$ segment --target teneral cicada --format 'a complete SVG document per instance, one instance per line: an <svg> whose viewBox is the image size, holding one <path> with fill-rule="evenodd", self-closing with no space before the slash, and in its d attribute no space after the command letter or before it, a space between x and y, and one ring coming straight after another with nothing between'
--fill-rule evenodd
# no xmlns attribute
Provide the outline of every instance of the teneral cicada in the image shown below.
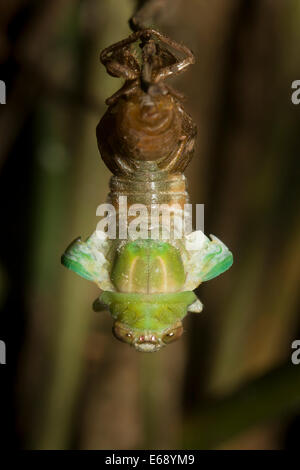
<svg viewBox="0 0 300 470"><path fill-rule="evenodd" d="M128 205L141 204L150 210L162 204L169 210L171 223L167 227L160 215L156 224L149 224L147 231L132 237L111 239L105 231L97 231L84 242L78 239L70 245L62 257L62 264L83 277L96 283L103 292L93 305L96 311L109 309L114 321L113 331L116 338L133 346L139 351L152 352L179 338L183 333L182 321L188 312L201 312L202 304L193 291L200 283L217 276L229 268L232 263L232 255L225 245L215 237L208 238L200 230L175 236L177 225L176 211L184 209L188 199L184 170L192 158L197 127L182 107L182 95L165 83L165 79L184 70L194 62L194 56L188 48L177 43L153 29L143 29L102 51L100 58L110 75L126 79L123 87L107 100L108 108L97 128L98 145L103 160L112 173L108 200L119 214L121 197L127 196ZM141 49L140 59L132 47L138 41ZM153 237L153 232L158 229L159 237ZM182 55L180 60L174 51Z"/></svg>

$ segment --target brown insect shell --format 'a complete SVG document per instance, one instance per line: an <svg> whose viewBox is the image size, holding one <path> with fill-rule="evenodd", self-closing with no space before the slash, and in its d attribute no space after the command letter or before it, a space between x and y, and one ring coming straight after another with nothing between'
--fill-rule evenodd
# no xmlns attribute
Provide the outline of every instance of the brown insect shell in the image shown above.
<svg viewBox="0 0 300 470"><path fill-rule="evenodd" d="M170 95L158 95L152 98L145 94L134 95L131 99L121 101L116 121L117 125L116 130L118 137L119 148L122 155L130 157L137 160L152 161L168 156L174 149L180 136L181 128L181 118L173 99Z"/></svg>
<svg viewBox="0 0 300 470"><path fill-rule="evenodd" d="M97 133L99 149L102 157L106 164L113 173L118 173L111 160L115 157L124 161L124 163L132 161L157 161L164 160L172 153L174 153L180 144L180 139L182 132L182 113L179 106L174 98L170 94L163 95L159 94L152 97L141 91L129 97L123 97L119 99L117 103L109 108L98 125Z"/></svg>

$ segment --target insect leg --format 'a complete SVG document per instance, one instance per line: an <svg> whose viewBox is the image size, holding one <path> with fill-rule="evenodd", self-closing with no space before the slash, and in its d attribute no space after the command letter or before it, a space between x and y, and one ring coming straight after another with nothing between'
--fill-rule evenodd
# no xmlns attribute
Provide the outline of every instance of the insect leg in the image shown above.
<svg viewBox="0 0 300 470"><path fill-rule="evenodd" d="M170 94L179 101L183 101L185 99L185 95L177 90L173 88L173 87L168 84L169 85L165 85L166 88L169 94Z"/></svg>
<svg viewBox="0 0 300 470"><path fill-rule="evenodd" d="M100 299L101 298L97 298L93 303L93 310L96 312L101 312L107 310L108 310L108 308L107 304L103 303Z"/></svg>
<svg viewBox="0 0 300 470"><path fill-rule="evenodd" d="M171 75L178 74L182 72L190 65L195 63L194 55L189 48L184 45L180 44L159 32L155 30L151 29L152 30L145 30L152 35L158 38L161 42L186 55L186 57L180 61L179 60L174 64L164 67L158 71L155 77L155 83L159 82L160 80L164 80Z"/></svg>
<svg viewBox="0 0 300 470"><path fill-rule="evenodd" d="M127 38L116 43L104 49L100 54L100 60L102 64L106 67L108 73L113 76L125 78L127 80L132 80L138 77L140 73L139 66L133 54L130 50L129 46L138 40L141 36L141 32L137 32L132 34Z"/></svg>
<svg viewBox="0 0 300 470"><path fill-rule="evenodd" d="M113 95L106 99L105 103L110 106L117 102L120 97L126 95L124 96L128 96L135 93L139 86L138 80L129 80L131 81L126 81L122 87L113 94Z"/></svg>

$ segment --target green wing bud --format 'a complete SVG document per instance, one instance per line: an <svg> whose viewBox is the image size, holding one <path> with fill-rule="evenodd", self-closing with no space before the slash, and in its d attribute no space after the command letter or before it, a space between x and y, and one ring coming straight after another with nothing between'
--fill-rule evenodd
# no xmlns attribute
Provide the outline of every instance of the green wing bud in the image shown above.
<svg viewBox="0 0 300 470"><path fill-rule="evenodd" d="M189 257L185 262L185 269L187 273L187 279L185 285L185 290L194 290L200 283L211 279L221 274L231 267L233 260L232 254L224 244L215 236L211 235L211 240L200 231L193 232L186 237L186 248L189 253Z"/></svg>
<svg viewBox="0 0 300 470"><path fill-rule="evenodd" d="M71 243L62 256L61 261L64 266L86 279L97 283L102 290L114 290L109 277L110 265L105 255L109 248L109 244L104 233L96 232L84 242L79 237Z"/></svg>

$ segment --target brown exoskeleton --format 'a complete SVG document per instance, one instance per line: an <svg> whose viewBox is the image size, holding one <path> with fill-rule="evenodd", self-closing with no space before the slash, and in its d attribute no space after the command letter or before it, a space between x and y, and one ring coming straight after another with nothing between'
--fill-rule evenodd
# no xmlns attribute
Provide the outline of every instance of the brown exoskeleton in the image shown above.
<svg viewBox="0 0 300 470"><path fill-rule="evenodd" d="M110 75L124 78L125 82L121 89L105 101L110 106L97 127L97 134L99 149L104 162L113 174L119 176L129 176L141 169L142 162L149 162L156 163L157 170L164 170L170 173L182 173L192 157L196 133L196 127L191 118L184 110L181 103L182 95L165 83L165 79L183 72L190 65L194 63L194 55L186 46L179 44L154 29L144 29L133 33L127 38L108 47L101 52L100 59ZM142 51L142 59L140 65L130 46L139 40ZM170 47L186 56L180 60L166 47Z"/></svg>

